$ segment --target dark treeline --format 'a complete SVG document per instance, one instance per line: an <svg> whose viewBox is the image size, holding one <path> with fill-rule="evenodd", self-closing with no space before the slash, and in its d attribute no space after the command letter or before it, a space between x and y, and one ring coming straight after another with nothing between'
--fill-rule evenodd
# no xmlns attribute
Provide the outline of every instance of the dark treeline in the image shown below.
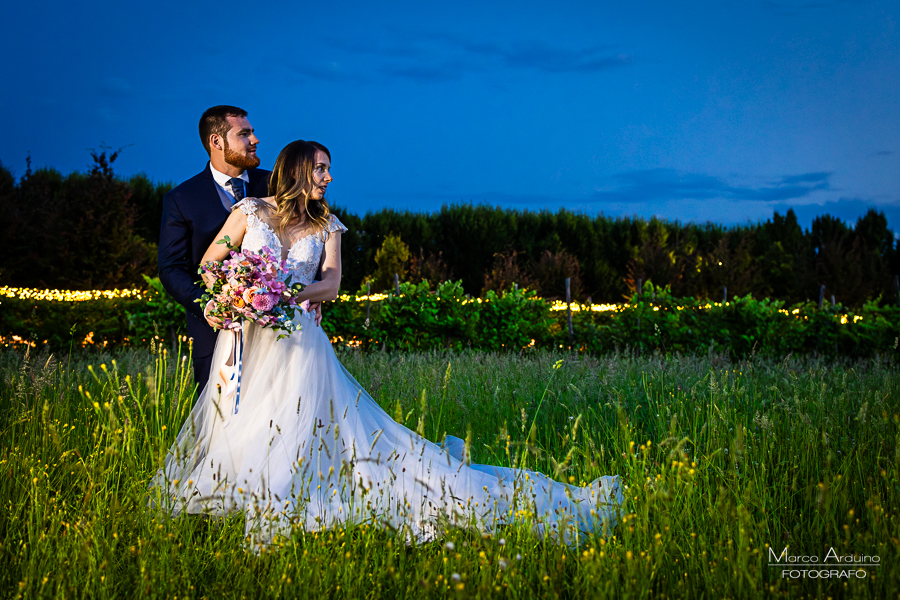
<svg viewBox="0 0 900 600"><path fill-rule="evenodd" d="M0 260L0 284L22 287L73 289L108 289L143 284L142 274L156 274L156 261L163 196L173 186L153 183L142 174L125 180L115 176L112 166L118 154L105 151L92 152L93 163L85 174L75 172L65 177L53 168L44 168L32 171L30 164L24 176L17 181L8 169L0 165L0 233L9 249Z"/></svg>
<svg viewBox="0 0 900 600"><path fill-rule="evenodd" d="M359 217L339 207L335 211L350 229L343 239L344 277L349 289L379 268L375 257L389 235L398 235L410 248L409 280L459 278L468 293L477 294L486 289L508 289L514 283L538 290L545 297L564 297L564 279L570 276L573 297L598 302L617 302L633 294L638 280L671 287L673 295L721 299L725 286L729 296L771 297L793 302L817 299L823 284L827 299L833 294L838 302L855 306L880 295L884 301L893 301L893 274L900 271L900 257L884 214L872 209L852 227L826 214L815 219L810 230L802 230L792 210L759 224L729 227L713 224L685 224L636 218L593 216L568 212L525 212L484 206L456 205L428 214L384 210Z"/></svg>
<svg viewBox="0 0 900 600"><path fill-rule="evenodd" d="M880 296L883 302L895 301L894 275L900 272L900 252L883 213L872 209L852 226L826 214L815 219L810 230L801 228L792 210L762 223L728 227L623 217L590 216L562 210L535 212L459 204L428 214L386 209L360 217L345 205L333 208L349 230L343 237L343 289L356 292L367 280L375 291L389 286L394 272L409 281L461 279L467 293L478 295L487 289L502 290L515 284L537 290L545 297L563 297L565 277L570 277L573 297L598 302L617 302L633 293L638 280L670 287L674 295L721 300L726 285L729 296L773 297L793 303L818 298L821 285L842 304L856 306ZM64 176L52 169L28 170L19 181L0 164L0 231L9 245L0 264L0 283L5 285L86 289L142 284L142 274L154 275L163 194L172 186L153 183L142 175L122 180L111 169L117 154L95 153L89 172Z"/></svg>

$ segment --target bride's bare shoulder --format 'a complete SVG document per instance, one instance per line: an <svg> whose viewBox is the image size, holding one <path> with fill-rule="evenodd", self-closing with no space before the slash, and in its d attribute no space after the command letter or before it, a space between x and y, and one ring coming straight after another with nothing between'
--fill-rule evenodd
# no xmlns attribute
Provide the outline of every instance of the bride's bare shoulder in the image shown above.
<svg viewBox="0 0 900 600"><path fill-rule="evenodd" d="M277 209L274 196L268 196L270 197L256 198L254 199L258 206L269 212L275 212Z"/></svg>

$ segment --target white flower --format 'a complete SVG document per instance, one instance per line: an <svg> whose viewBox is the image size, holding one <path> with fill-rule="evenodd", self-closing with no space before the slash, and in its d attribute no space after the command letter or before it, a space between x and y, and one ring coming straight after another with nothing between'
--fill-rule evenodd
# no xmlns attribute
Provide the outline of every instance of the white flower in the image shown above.
<svg viewBox="0 0 900 600"><path fill-rule="evenodd" d="M504 546L506 545L506 541L505 538L500 538L499 541L499 545Z"/></svg>
<svg viewBox="0 0 900 600"><path fill-rule="evenodd" d="M445 545L445 549L449 551L453 551L455 549L455 545L451 542L447 541Z"/></svg>
<svg viewBox="0 0 900 600"><path fill-rule="evenodd" d="M517 561L521 561L522 559L522 555L517 553L515 558L516 558Z"/></svg>
<svg viewBox="0 0 900 600"><path fill-rule="evenodd" d="M461 580L461 576L457 573L454 572L451 576L451 580L454 582L460 582Z"/></svg>

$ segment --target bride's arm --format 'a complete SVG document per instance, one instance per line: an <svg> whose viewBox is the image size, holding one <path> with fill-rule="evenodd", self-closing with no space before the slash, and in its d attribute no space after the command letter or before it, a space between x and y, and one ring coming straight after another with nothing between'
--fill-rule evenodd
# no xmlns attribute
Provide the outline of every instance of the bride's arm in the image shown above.
<svg viewBox="0 0 900 600"><path fill-rule="evenodd" d="M205 264L210 261L221 261L228 257L230 253L228 245L216 243L228 236L232 247L240 247L247 225L247 216L240 210L234 210L230 215L220 231L216 236L213 243L209 247L204 254L201 260L201 265ZM213 278L212 275L203 275L204 281L208 287L212 285Z"/></svg>
<svg viewBox="0 0 900 600"><path fill-rule="evenodd" d="M339 291L341 276L341 264L340 245L341 231L333 231L327 238L323 252L323 261L320 281L316 281L305 287L298 297L299 301L307 300L311 302L332 301L336 299Z"/></svg>

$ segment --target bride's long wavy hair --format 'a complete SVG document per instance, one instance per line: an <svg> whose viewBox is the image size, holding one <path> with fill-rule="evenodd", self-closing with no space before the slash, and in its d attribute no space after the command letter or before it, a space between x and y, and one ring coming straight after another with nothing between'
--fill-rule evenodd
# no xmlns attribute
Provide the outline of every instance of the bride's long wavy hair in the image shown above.
<svg viewBox="0 0 900 600"><path fill-rule="evenodd" d="M269 180L269 194L274 196L276 207L273 216L277 223L279 230L283 232L292 221L300 216L299 206L303 204L312 232L319 232L327 226L330 207L325 199L317 200L310 198L313 182L316 152L321 151L331 160L329 149L314 141L296 140L284 147L277 158Z"/></svg>

